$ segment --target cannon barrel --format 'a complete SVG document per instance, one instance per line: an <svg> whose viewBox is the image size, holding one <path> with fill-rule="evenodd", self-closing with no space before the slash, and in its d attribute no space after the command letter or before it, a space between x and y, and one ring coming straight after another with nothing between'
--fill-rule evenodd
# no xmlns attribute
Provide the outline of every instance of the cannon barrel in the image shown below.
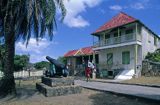
<svg viewBox="0 0 160 105"><path fill-rule="evenodd" d="M65 67L65 65L60 62L59 61L48 56L46 56L46 58L49 62L53 64L58 68L64 69Z"/></svg>

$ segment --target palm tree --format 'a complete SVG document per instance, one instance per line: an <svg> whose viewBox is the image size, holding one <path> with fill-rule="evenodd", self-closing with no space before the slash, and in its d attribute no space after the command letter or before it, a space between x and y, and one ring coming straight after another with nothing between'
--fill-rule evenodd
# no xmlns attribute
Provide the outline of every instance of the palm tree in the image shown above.
<svg viewBox="0 0 160 105"><path fill-rule="evenodd" d="M14 65L15 44L16 39L22 39L27 42L26 45L28 44L30 38L32 33L38 42L39 38L43 38L46 33L47 32L51 40L53 35L53 30L56 26L56 14L57 8L60 8L62 15L62 20L64 19L66 12L66 10L63 3L63 0L0 0L0 36L4 37L5 41L5 53L4 76L0 82L0 94L9 94L16 93L14 77L13 73Z"/></svg>
<svg viewBox="0 0 160 105"><path fill-rule="evenodd" d="M2 46L0 42L0 72L1 70L3 73L4 69L4 56L3 56L5 53L4 46L3 44Z"/></svg>

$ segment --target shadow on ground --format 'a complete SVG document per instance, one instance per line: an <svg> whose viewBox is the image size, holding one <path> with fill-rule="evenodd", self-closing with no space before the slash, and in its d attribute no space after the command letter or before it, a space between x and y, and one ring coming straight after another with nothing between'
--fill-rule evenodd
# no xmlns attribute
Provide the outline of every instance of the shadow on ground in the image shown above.
<svg viewBox="0 0 160 105"><path fill-rule="evenodd" d="M159 105L159 102L157 102L149 100L137 98L133 97L125 96L114 94L113 94L106 92L99 92L101 93L94 94L89 97L89 98L93 100L93 105Z"/></svg>
<svg viewBox="0 0 160 105"><path fill-rule="evenodd" d="M31 84L23 84L21 85L17 84L16 87L16 92L17 94L13 96L14 95L10 96L12 95L5 96L1 96L0 98L0 102L14 101L19 100L25 100L32 97L33 96L37 95L38 94L39 94L37 90L36 89L35 84L37 83L33 83Z"/></svg>

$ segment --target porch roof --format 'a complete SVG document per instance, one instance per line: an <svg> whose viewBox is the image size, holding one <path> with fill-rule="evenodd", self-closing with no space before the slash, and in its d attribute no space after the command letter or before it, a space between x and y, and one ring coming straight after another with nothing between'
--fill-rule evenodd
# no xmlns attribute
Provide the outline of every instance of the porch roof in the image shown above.
<svg viewBox="0 0 160 105"><path fill-rule="evenodd" d="M65 55L64 53L64 57L69 57L76 56L89 55L93 54L93 49L92 48L94 47L91 46L89 47L87 47L81 48L77 50L71 50L66 53Z"/></svg>

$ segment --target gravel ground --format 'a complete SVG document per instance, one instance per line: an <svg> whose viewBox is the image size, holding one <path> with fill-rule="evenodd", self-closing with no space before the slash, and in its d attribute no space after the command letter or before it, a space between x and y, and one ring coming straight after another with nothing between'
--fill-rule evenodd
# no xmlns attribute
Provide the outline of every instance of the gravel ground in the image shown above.
<svg viewBox="0 0 160 105"><path fill-rule="evenodd" d="M64 96L52 97L44 97L42 94L38 93L36 89L35 88L35 81L23 81L21 85L22 86L17 86L17 93L18 93L17 97L8 97L1 99L0 100L0 105L159 105L159 103L146 101L147 100L138 99L127 97L116 95L108 93L101 92L85 89L84 88L81 94L76 94Z"/></svg>

